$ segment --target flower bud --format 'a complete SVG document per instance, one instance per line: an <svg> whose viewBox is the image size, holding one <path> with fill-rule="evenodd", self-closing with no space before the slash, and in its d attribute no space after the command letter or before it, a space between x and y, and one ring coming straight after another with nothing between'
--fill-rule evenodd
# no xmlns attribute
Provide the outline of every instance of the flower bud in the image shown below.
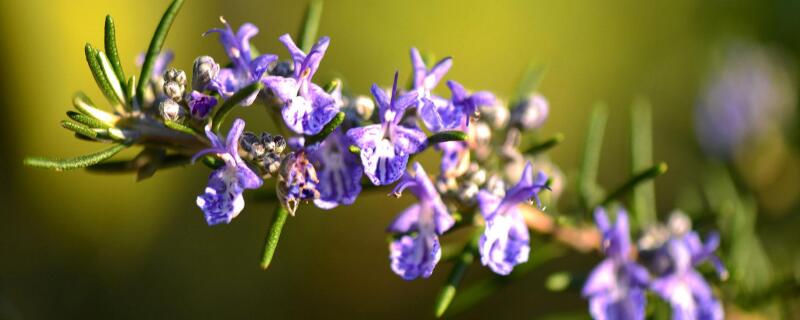
<svg viewBox="0 0 800 320"><path fill-rule="evenodd" d="M165 99L160 101L158 107L159 112L163 120L167 121L180 122L185 116L185 111L178 103L173 100L169 99Z"/></svg>
<svg viewBox="0 0 800 320"><path fill-rule="evenodd" d="M692 224L691 220L687 215L680 211L676 210L671 213L668 222L668 227L671 233L674 235L682 236L692 230Z"/></svg>
<svg viewBox="0 0 800 320"><path fill-rule="evenodd" d="M168 82L171 81L177 82L179 85L184 86L186 85L186 74L183 70L172 68L170 68L165 71L164 76L164 80Z"/></svg>
<svg viewBox="0 0 800 320"><path fill-rule="evenodd" d="M505 196L505 189L506 185L505 182L500 175L494 174L487 179L486 186L486 190L492 194L496 196L501 198Z"/></svg>
<svg viewBox="0 0 800 320"><path fill-rule="evenodd" d="M464 183L460 185L457 195L460 201L464 203L470 204L475 202L475 198L480 190L477 184L467 182L469 183Z"/></svg>
<svg viewBox="0 0 800 320"><path fill-rule="evenodd" d="M546 99L540 94L533 94L519 103L517 105L511 112L512 123L524 130L531 130L541 127L544 123L548 116L549 110L549 105Z"/></svg>
<svg viewBox="0 0 800 320"><path fill-rule="evenodd" d="M163 86L163 90L165 95L169 98L179 103L183 98L184 90L185 87L181 85L175 81L166 81Z"/></svg>
<svg viewBox="0 0 800 320"><path fill-rule="evenodd" d="M263 156L267 151L267 150L261 139L252 132L244 132L241 137L239 142L241 149L247 153L250 158L255 159Z"/></svg>
<svg viewBox="0 0 800 320"><path fill-rule="evenodd" d="M266 153L262 158L262 166L264 171L266 172L268 177L274 176L280 168L281 162L280 155L276 153Z"/></svg>
<svg viewBox="0 0 800 320"><path fill-rule="evenodd" d="M270 71L269 74L274 76L289 77L293 76L294 67L291 61L278 61Z"/></svg>
<svg viewBox="0 0 800 320"><path fill-rule="evenodd" d="M353 107L355 112L359 117L360 119L365 120L370 119L374 111L375 107L373 100L365 96L360 95L356 97L353 101Z"/></svg>
<svg viewBox="0 0 800 320"><path fill-rule="evenodd" d="M195 90L204 90L208 85L213 80L219 75L220 67L211 56L200 56L195 60L193 65L192 88Z"/></svg>
<svg viewBox="0 0 800 320"><path fill-rule="evenodd" d="M482 106L479 108L481 115L481 120L489 124L491 128L496 129L504 129L507 125L509 120L510 114L509 110L503 102L497 99L495 104L491 106Z"/></svg>

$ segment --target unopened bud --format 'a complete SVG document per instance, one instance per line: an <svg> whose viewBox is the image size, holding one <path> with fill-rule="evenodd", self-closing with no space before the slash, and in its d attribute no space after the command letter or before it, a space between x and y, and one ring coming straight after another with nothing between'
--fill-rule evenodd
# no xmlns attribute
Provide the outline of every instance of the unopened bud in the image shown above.
<svg viewBox="0 0 800 320"><path fill-rule="evenodd" d="M170 99L163 99L159 104L159 112L163 120L168 121L179 122L185 117L185 112L181 106L176 102Z"/></svg>
<svg viewBox="0 0 800 320"><path fill-rule="evenodd" d="M264 155L267 151L264 145L261 140L258 136L251 132L244 132L241 137L239 142L241 147L250 157L255 159Z"/></svg>
<svg viewBox="0 0 800 320"><path fill-rule="evenodd" d="M200 56L195 60L193 66L192 89L201 91L205 89L211 81L215 79L218 75L221 67L216 63L214 59L208 56Z"/></svg>
<svg viewBox="0 0 800 320"><path fill-rule="evenodd" d="M519 103L517 105L511 113L511 117L514 124L525 130L529 130L538 128L542 126L547 118L549 111L549 105L546 99L540 94L533 94Z"/></svg>
<svg viewBox="0 0 800 320"><path fill-rule="evenodd" d="M181 85L175 81L168 81L164 83L163 88L164 94L169 98L179 103L183 98L185 87Z"/></svg>
<svg viewBox="0 0 800 320"><path fill-rule="evenodd" d="M358 96L354 98L353 106L354 110L357 115L363 120L370 119L374 111L375 107L373 100L365 96Z"/></svg>
<svg viewBox="0 0 800 320"><path fill-rule="evenodd" d="M275 64L269 74L274 76L289 77L293 76L294 67L292 62L288 61L280 61Z"/></svg>
<svg viewBox="0 0 800 320"><path fill-rule="evenodd" d="M507 125L509 120L510 114L509 110L503 102L497 99L495 104L491 106L481 106L479 110L480 110L481 114L481 120L487 123L494 129L504 129Z"/></svg>
<svg viewBox="0 0 800 320"><path fill-rule="evenodd" d="M668 222L668 228L672 234L682 236L689 232L692 228L692 224L691 220L687 215L680 211L676 210L671 213Z"/></svg>
<svg viewBox="0 0 800 320"><path fill-rule="evenodd" d="M165 71L164 76L164 80L168 82L172 81L176 82L181 85L184 86L186 85L186 74L183 70L172 68L170 68Z"/></svg>

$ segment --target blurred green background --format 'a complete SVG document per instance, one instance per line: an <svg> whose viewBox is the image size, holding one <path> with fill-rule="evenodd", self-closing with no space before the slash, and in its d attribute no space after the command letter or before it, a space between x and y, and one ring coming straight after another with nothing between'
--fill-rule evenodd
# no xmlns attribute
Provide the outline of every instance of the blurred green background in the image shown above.
<svg viewBox="0 0 800 320"><path fill-rule="evenodd" d="M0 2L1 51L0 104L2 110L0 176L0 317L32 319L71 318L340 318L426 318L432 316L432 302L450 267L443 264L430 279L406 283L390 271L384 226L413 199L386 199L382 193L361 197L355 206L325 212L306 205L286 226L276 257L268 273L258 269L258 258L273 206L248 200L245 212L230 225L208 228L193 201L204 185L209 170L200 166L160 171L153 178L137 183L133 176L100 176L81 171L61 173L22 167L23 155L79 155L98 147L75 139L58 125L76 90L102 100L85 63L83 44L102 45L104 16L109 12L116 20L118 42L126 70L135 70L134 57L145 49L167 1L10 0ZM692 113L716 45L727 38L739 38L771 44L794 57L799 41L795 22L798 5L776 1L455 1L326 1L319 34L333 38L316 81L343 76L352 92L366 93L371 82L387 85L395 69L409 76L408 48L415 46L438 57L453 55L455 64L448 76L473 89L489 89L506 98L530 61L545 63L549 70L539 90L550 100L551 112L544 133L563 132L568 139L550 155L567 173L577 168L590 107L598 99L609 104L610 115L599 181L608 186L620 184L628 175L628 109L635 96L648 96L654 107L654 159L669 162L670 172L656 182L659 209L664 215L672 209L682 186L697 182L702 160L693 131ZM175 66L189 71L195 56L209 54L222 61L224 56L216 37L201 38L203 31L218 26L221 14L235 27L249 20L262 30L253 42L262 51L287 56L276 37L298 31L306 1L187 0L164 46L176 52ZM478 305L466 318L523 318L551 312L586 314L586 303L575 293L549 293L543 288L546 275L572 262L588 270L596 256L584 255L555 261ZM252 131L268 123L268 115L259 107L241 111ZM784 219L779 215L759 220L770 228ZM467 280L487 275L483 268L473 268Z"/></svg>

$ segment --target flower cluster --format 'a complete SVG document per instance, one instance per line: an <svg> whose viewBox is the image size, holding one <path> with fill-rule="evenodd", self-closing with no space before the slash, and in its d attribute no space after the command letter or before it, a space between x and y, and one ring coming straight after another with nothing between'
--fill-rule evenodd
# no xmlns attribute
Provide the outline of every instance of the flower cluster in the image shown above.
<svg viewBox="0 0 800 320"><path fill-rule="evenodd" d="M706 261L711 261L722 278L726 277L726 271L714 252L719 244L719 237L715 234L710 235L705 243L701 242L699 235L691 229L691 224L686 216L680 213L674 213L670 220L669 227L657 226L648 231L639 241L639 259L644 265L637 263L634 257L634 249L630 241L627 212L619 210L616 217L616 222L612 225L604 209L598 208L595 212L595 221L602 234L602 250L608 256L591 273L583 289L583 295L590 300L590 312L595 319L645 319L646 290L650 290L671 304L673 311L673 319L724 319L721 303L713 296L711 288L695 267Z"/></svg>

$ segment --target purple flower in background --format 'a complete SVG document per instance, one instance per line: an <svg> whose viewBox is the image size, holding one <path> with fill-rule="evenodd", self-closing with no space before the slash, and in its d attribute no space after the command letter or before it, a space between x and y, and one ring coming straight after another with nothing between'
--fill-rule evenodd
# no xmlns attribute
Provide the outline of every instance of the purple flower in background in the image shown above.
<svg viewBox="0 0 800 320"><path fill-rule="evenodd" d="M502 199L486 190L481 190L478 194L478 203L482 214L486 222L486 227L484 233L479 241L479 248L482 264L489 267L497 274L508 275L516 265L527 261L530 249L529 242L529 232L526 224L517 207L521 203L535 199L538 204L538 194L545 186L548 177L540 171L534 179L532 165L528 162L518 183L508 191Z"/></svg>
<svg viewBox="0 0 800 320"><path fill-rule="evenodd" d="M616 219L616 223L612 226L606 213L603 208L597 208L594 213L597 226L602 234L602 240L601 247L607 258L592 270L582 290L582 295L589 299L591 316L595 319L644 319L645 313L645 291L649 277L646 269L632 260L627 213L623 210L619 210Z"/></svg>
<svg viewBox="0 0 800 320"><path fill-rule="evenodd" d="M202 93L197 91L192 91L189 95L187 102L192 116L198 119L203 119L208 116L210 112L213 108L218 103L217 99L211 96Z"/></svg>
<svg viewBox="0 0 800 320"><path fill-rule="evenodd" d="M290 35L286 34L279 38L290 53L294 64L294 72L292 77L269 76L264 79L264 83L283 104L281 112L286 125L295 132L300 134L311 135L319 133L322 129L339 112L339 105L333 97L311 81L329 45L329 37L323 37L313 46L307 55L295 45Z"/></svg>
<svg viewBox="0 0 800 320"><path fill-rule="evenodd" d="M319 198L313 201L316 206L323 209L331 209L339 205L349 205L353 203L361 191L361 178L363 174L363 169L358 161L357 157L348 150L349 143L346 137L341 131L341 129L337 129L326 138L317 149L310 153L309 157L317 170L320 183L316 186L319 192Z"/></svg>
<svg viewBox="0 0 800 320"><path fill-rule="evenodd" d="M695 131L701 147L707 154L728 161L749 143L768 134L780 133L790 124L795 112L797 99L795 80L790 72L785 59L768 48L748 43L735 43L726 48L721 65L711 73L710 80L695 109Z"/></svg>
<svg viewBox="0 0 800 320"><path fill-rule="evenodd" d="M413 123L401 123L404 112L409 106L413 105L417 95L415 91L398 97L397 88L398 73L395 73L391 97L387 97L383 90L374 83L371 91L378 105L381 123L349 129L347 133L348 138L361 149L360 156L365 173L374 185L385 185L395 182L402 176L407 164L410 155L421 151L425 148L426 134Z"/></svg>
<svg viewBox="0 0 800 320"><path fill-rule="evenodd" d="M174 52L170 50L163 50L156 58L151 75L151 81L158 82L163 79L163 75L166 70L167 66L171 63L174 58ZM135 66L141 67L144 63L145 57L146 59L146 54L143 52L136 56ZM159 88L162 85L158 85Z"/></svg>
<svg viewBox="0 0 800 320"><path fill-rule="evenodd" d="M251 56L250 39L258 33L258 28L250 23L243 24L236 33L224 19L220 16L220 21L225 25L224 29L215 28L204 33L204 36L211 33L218 33L220 37L220 41L224 47L227 55L231 61L232 67L220 69L218 75L209 86L218 92L222 97L227 98L231 96L237 91L253 82L260 81L271 63L277 60L277 56L269 54L261 55L255 58ZM245 106L251 105L256 98L258 93L257 92L240 103Z"/></svg>
<svg viewBox="0 0 800 320"><path fill-rule="evenodd" d="M438 237L453 226L455 222L449 213L440 196L421 165L417 161L413 166L414 175L406 173L395 188L394 192L398 197L404 189L408 188L418 199L418 203L411 206L398 215L388 228L389 232L401 234L413 233L409 235L404 235L390 244L391 269L405 280L411 280L421 277L426 278L431 275L441 256L441 252Z"/></svg>
<svg viewBox="0 0 800 320"><path fill-rule="evenodd" d="M479 91L471 94L459 83L450 79L447 84L452 94L451 100L453 108L440 110L440 116L445 127L452 128L462 123L469 124L469 119L479 116L479 108L483 106L493 106L496 101L495 95L487 91ZM444 111L451 111L451 113L447 113Z"/></svg>
<svg viewBox="0 0 800 320"><path fill-rule="evenodd" d="M541 94L535 93L520 101L514 108L511 113L512 123L522 129L527 130L537 129L543 125L547 118L549 113L549 105L547 100Z"/></svg>
<svg viewBox="0 0 800 320"><path fill-rule="evenodd" d="M684 235L671 238L661 249L670 261L670 266L666 272L652 282L651 289L671 304L673 311L673 319L724 319L724 313L720 302L713 297L711 288L702 276L694 267L707 260L711 261L723 278L726 273L723 265L713 253L719 245L719 236L715 233L709 236L706 243L702 243L698 234L692 230Z"/></svg>
<svg viewBox="0 0 800 320"><path fill-rule="evenodd" d="M449 178L456 178L465 172L470 163L470 151L468 143L465 141L450 141L437 144L437 149L441 150L442 154L441 158L440 169L442 176Z"/></svg>
<svg viewBox="0 0 800 320"><path fill-rule="evenodd" d="M238 152L239 140L246 123L240 119L236 119L228 133L226 141L222 141L218 136L211 131L210 126L206 126L206 134L213 147L199 152L193 157L193 161L206 154L215 154L224 161L224 165L211 173L204 194L197 197L196 203L204 211L206 220L209 225L215 225L221 223L228 223L240 213L244 207L244 200L242 194L245 189L255 189L261 186L263 182L247 165L240 157Z"/></svg>

